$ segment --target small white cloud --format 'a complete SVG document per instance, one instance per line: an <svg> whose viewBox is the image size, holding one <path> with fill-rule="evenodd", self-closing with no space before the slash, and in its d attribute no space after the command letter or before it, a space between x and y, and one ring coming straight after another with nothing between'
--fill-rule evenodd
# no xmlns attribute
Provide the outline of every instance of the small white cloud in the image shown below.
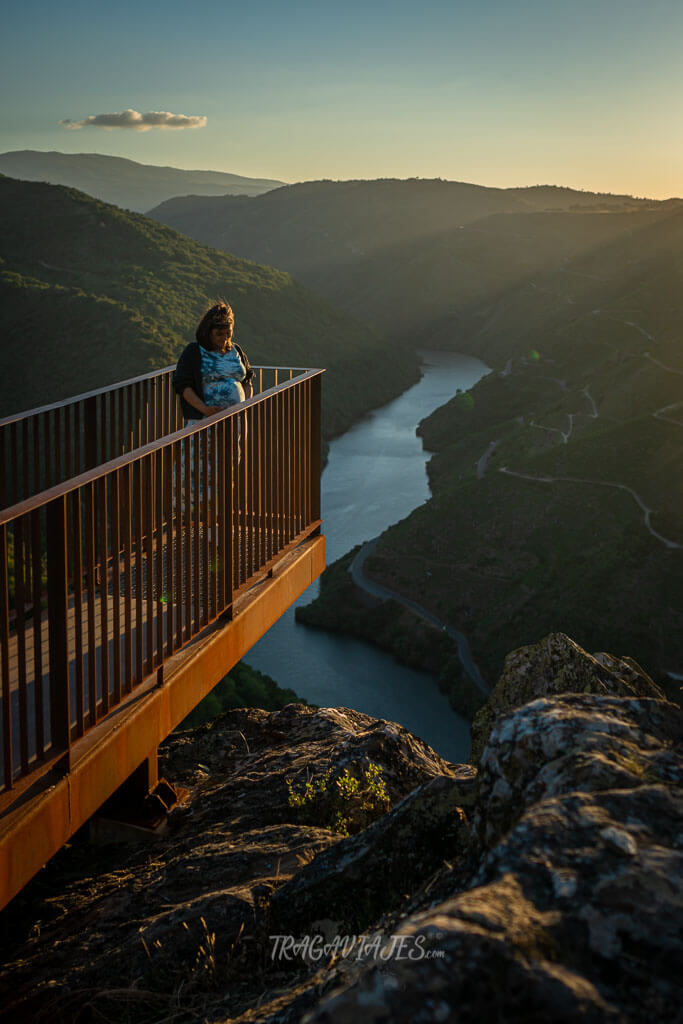
<svg viewBox="0 0 683 1024"><path fill-rule="evenodd" d="M207 124L207 116L191 116L159 111L151 111L143 114L130 108L121 112L92 115L82 120L78 121L67 119L59 121L60 125L72 130L76 130L86 127L101 127L109 130L117 128L126 128L138 131L147 131L152 128L169 129L200 128Z"/></svg>

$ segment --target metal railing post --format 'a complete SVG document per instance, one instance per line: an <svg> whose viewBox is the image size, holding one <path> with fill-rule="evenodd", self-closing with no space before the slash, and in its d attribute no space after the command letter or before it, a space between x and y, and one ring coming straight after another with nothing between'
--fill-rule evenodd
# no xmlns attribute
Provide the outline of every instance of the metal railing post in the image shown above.
<svg viewBox="0 0 683 1024"><path fill-rule="evenodd" d="M310 395L311 407L310 411L311 449L310 472L311 518L312 522L321 518L321 470L322 448L322 378L320 374L310 381Z"/></svg>
<svg viewBox="0 0 683 1024"><path fill-rule="evenodd" d="M9 603L8 538L8 531L5 523L0 528L0 674L2 701L3 768L5 789L10 789L13 784L12 728L12 704L9 649L10 637Z"/></svg>
<svg viewBox="0 0 683 1024"><path fill-rule="evenodd" d="M49 648L49 681L52 749L57 754L64 752L67 756L67 769L70 750L70 709L68 647L68 577L67 554L67 499L63 494L49 503L46 508L47 522L47 581Z"/></svg>
<svg viewBox="0 0 683 1024"><path fill-rule="evenodd" d="M31 425L26 418L0 420L0 450L8 475L19 465L27 476L27 453L33 440L51 439L32 453L35 479L44 490L2 510L0 529L0 747L0 790L31 774L41 761L69 770L72 746L164 662L213 620L232 617L233 603L260 578L271 576L280 556L321 531L321 370L300 371L266 368L279 384L213 423L159 438L168 409L159 399L164 383L155 377L136 379L120 403L99 392L81 396L68 414L59 406L34 411ZM128 434L139 450L108 460ZM56 444L74 450L74 460L51 458ZM82 455L93 466L63 482L61 476L82 468ZM25 444L21 454L14 443L20 432Z"/></svg>
<svg viewBox="0 0 683 1024"><path fill-rule="evenodd" d="M84 400L83 406L84 414L83 418L84 422L84 457L85 461L84 466L85 470L94 468L98 463L97 428L97 401L96 396L92 396Z"/></svg>

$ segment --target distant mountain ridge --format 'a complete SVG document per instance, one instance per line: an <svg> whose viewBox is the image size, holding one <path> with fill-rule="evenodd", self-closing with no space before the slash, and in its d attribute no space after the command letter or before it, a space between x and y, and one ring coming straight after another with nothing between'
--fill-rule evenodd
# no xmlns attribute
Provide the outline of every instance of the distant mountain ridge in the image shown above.
<svg viewBox="0 0 683 1024"><path fill-rule="evenodd" d="M254 196L284 184L277 180L252 178L224 172L200 170L188 170L165 166L143 164L124 158L93 153L69 154L53 151L46 152L26 150L0 153L0 173L23 180L48 182L52 184L73 187L103 201L138 212L143 212L171 197L192 193L203 195L217 195L230 194Z"/></svg>
<svg viewBox="0 0 683 1024"><path fill-rule="evenodd" d="M278 231L286 225L290 232L291 260L302 259L298 249L306 230L316 250L325 238L348 249L351 254L362 255L382 251L389 246L432 239L436 235L491 215L576 209L589 210L630 211L656 207L658 201L584 192L553 186L540 186L518 189L503 189L437 179L379 179L375 180L314 181L282 186L250 201L230 196L204 198L194 195L174 198L149 211L149 215L189 234L192 227L208 243L207 232L212 231L211 244L222 247L238 244L240 248L270 245L280 259ZM308 253L311 265L315 265L315 255Z"/></svg>
<svg viewBox="0 0 683 1024"><path fill-rule="evenodd" d="M511 286L528 271L542 271L578 251L600 244L613 235L631 229L631 219L662 217L671 206L651 200L584 192L551 186L506 190L450 181L381 179L376 181L310 182L283 187L254 198L186 196L169 200L149 212L152 217L204 243L288 271L339 306L391 336L416 337L423 344L472 302Z"/></svg>

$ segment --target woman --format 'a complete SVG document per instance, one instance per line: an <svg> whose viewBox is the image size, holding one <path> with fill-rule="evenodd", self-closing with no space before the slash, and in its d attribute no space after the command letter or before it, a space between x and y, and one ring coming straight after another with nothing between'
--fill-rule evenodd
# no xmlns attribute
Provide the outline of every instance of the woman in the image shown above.
<svg viewBox="0 0 683 1024"><path fill-rule="evenodd" d="M234 325L234 315L230 306L224 301L213 306L205 313L196 330L196 342L189 343L179 358L174 376L174 389L180 397L183 414L187 422L194 422L251 397L253 391L252 382L254 372L242 348L233 341Z"/></svg>

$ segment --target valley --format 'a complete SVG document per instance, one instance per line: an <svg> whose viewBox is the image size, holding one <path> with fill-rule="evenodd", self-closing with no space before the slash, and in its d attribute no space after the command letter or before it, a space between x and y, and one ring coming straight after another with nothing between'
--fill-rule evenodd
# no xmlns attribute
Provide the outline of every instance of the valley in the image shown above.
<svg viewBox="0 0 683 1024"><path fill-rule="evenodd" d="M239 336L253 361L326 365L324 438L330 439L418 379L418 346L461 352L483 359L495 372L430 415L419 428L428 451L431 499L383 535L362 569L371 581L414 602L467 639L487 685L494 681L505 652L552 630L566 630L588 649L626 649L647 664L676 699L683 660L682 484L683 266L683 210L680 200L661 202L543 187L501 190L441 181L313 182L279 188L258 196L184 197L170 200L151 212L156 220L128 214L66 189L0 179L8 228L3 252L2 285L6 308L1 399L6 412L173 361L210 297L227 293L237 307ZM18 373L12 350L28 326L41 373ZM320 626L328 615L320 607L310 612ZM355 601L352 580L345 606Z"/></svg>
<svg viewBox="0 0 683 1024"><path fill-rule="evenodd" d="M496 371L422 421L420 430L425 446L434 454L428 466L432 499L382 536L364 566L370 581L412 600L467 636L486 681L496 681L506 649L555 629L567 630L591 650L626 649L650 665L672 699L680 700L679 676L683 662L683 449L682 341L683 311L678 301L683 270L680 210L670 207L666 216L639 226L528 278L526 283L464 310L452 335L463 350L486 360ZM307 613L319 624L345 619L322 600Z"/></svg>

